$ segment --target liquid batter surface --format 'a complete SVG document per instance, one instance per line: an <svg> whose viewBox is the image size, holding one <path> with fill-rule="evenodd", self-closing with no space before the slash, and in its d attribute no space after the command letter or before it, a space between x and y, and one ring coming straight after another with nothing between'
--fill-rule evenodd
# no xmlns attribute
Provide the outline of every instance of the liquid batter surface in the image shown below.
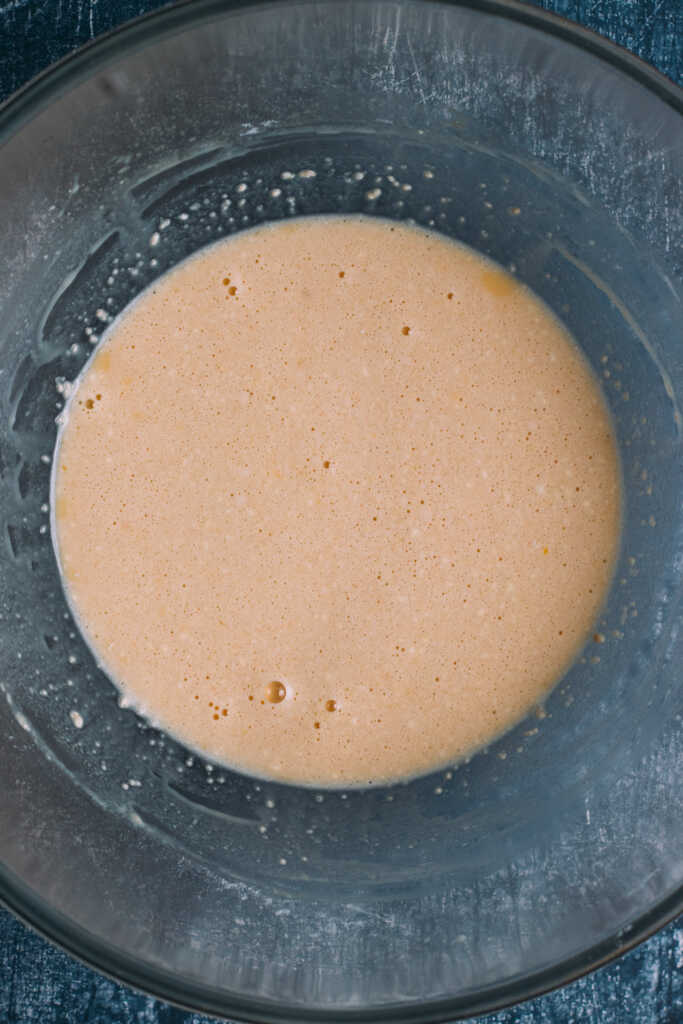
<svg viewBox="0 0 683 1024"><path fill-rule="evenodd" d="M620 532L620 474L612 431L599 387L567 334L539 301L498 268L432 232L358 216L301 219L253 230L206 249L159 280L110 328L73 392L55 463L54 532L68 595L97 656L130 700L157 723L211 757L262 776L317 785L365 784L414 775L456 760L513 724L557 681L589 634L609 584Z"/></svg>

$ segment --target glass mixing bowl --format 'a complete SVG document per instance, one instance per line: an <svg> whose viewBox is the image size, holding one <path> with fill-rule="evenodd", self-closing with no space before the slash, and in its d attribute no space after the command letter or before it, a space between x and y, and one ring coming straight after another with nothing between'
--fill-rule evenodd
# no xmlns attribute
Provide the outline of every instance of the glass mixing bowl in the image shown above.
<svg viewBox="0 0 683 1024"><path fill-rule="evenodd" d="M1 479L0 666L0 895L14 911L87 962L145 990L201 1011L260 1021L436 1021L496 1008L570 979L639 941L683 907L681 740L683 481L680 406L683 390L680 181L683 168L682 93L646 66L587 32L523 6L498 0L238 3L193 0L138 21L86 48L40 77L0 113L0 475ZM597 635L539 711L465 765L394 787L328 792L262 782L203 761L123 707L69 617L48 529L50 463L66 382L75 378L107 322L156 276L203 244L262 221L333 210L409 218L460 239L512 269L553 308L574 334L603 381L624 461L625 523L621 559Z"/></svg>

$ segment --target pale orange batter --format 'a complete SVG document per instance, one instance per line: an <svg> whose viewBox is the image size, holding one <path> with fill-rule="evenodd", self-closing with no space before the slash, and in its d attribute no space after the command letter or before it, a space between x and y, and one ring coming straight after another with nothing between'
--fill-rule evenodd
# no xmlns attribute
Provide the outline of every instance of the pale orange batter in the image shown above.
<svg viewBox="0 0 683 1024"><path fill-rule="evenodd" d="M109 330L74 390L58 448L54 486L55 538L70 600L100 660L133 703L161 725L207 755L258 775L316 785L360 784L407 777L457 760L514 723L558 680L589 633L609 584L619 537L621 480L613 435L599 387L567 334L541 303L500 269L432 232L358 216L301 219L248 231L203 251L156 282Z"/></svg>

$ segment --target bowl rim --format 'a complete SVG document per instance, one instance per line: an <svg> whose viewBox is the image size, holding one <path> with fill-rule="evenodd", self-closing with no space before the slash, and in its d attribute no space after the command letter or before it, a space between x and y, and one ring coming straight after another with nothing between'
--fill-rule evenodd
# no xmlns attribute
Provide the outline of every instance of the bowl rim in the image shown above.
<svg viewBox="0 0 683 1024"><path fill-rule="evenodd" d="M284 1006L274 1002L214 989L150 965L141 966L135 958L101 940L51 907L0 861L0 902L25 924L88 967L108 977L185 1010L257 1024L315 1024L332 1019L332 1011ZM627 927L557 965L516 980L498 983L471 995L435 1000L420 1004L333 1011L336 1022L386 1022L390 1024L441 1024L497 1011L537 997L572 982L605 965L640 944L683 912L683 885L668 894ZM238 9L311 2L339 3L345 0L178 0L120 24L82 45L36 75L0 104L0 145L9 139L54 99L89 76L106 61L163 35ZM597 33L552 12L515 0L432 0L437 3L480 11L531 27L583 49L616 68L663 101L683 118L683 88L640 58Z"/></svg>

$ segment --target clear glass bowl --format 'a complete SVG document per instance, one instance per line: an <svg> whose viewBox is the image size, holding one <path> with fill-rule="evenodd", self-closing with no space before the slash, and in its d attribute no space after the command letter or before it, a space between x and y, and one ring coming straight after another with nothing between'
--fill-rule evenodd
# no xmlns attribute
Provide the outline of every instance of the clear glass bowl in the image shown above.
<svg viewBox="0 0 683 1024"><path fill-rule="evenodd" d="M205 1012L261 1021L435 1021L495 1009L570 979L639 941L683 907L681 740L683 481L680 404L683 388L680 185L683 168L681 91L629 55L568 23L511 2L290 2L234 5L196 0L147 17L91 45L37 79L0 112L0 473L2 530L0 588L0 895L13 910L91 965L165 998ZM159 273L206 242L264 220L327 211L360 211L429 224L513 268L567 323L604 381L622 452L626 497L623 549L612 592L593 641L540 711L465 765L402 785L365 791L323 792L260 782L202 761L122 707L69 617L48 531L50 461L65 382L76 377L105 323Z"/></svg>

